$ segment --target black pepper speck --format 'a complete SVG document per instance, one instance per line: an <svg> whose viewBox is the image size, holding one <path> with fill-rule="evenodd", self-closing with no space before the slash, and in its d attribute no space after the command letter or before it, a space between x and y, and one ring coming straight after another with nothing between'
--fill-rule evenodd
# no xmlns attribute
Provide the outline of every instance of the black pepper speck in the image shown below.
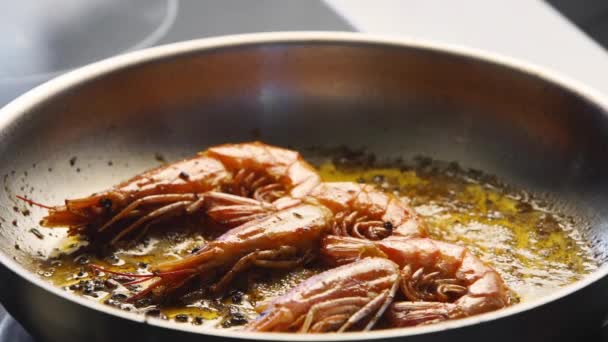
<svg viewBox="0 0 608 342"><path fill-rule="evenodd" d="M189 174L183 171L182 170L179 174L179 178L185 181L189 180Z"/></svg>
<svg viewBox="0 0 608 342"><path fill-rule="evenodd" d="M240 291L236 290L231 292L231 298L232 302L236 304L240 304L242 301L242 300L244 293Z"/></svg>
<svg viewBox="0 0 608 342"><path fill-rule="evenodd" d="M135 300L134 306L137 308L141 308L146 307L152 305L152 299L147 297L146 298L142 298L136 301Z"/></svg>
<svg viewBox="0 0 608 342"><path fill-rule="evenodd" d="M44 239L44 235L37 229L36 228L32 228L31 230L30 228L30 232L34 235L39 239Z"/></svg>
<svg viewBox="0 0 608 342"><path fill-rule="evenodd" d="M164 156L161 154L157 152L154 156L155 160L162 163L166 163L167 162Z"/></svg>
<svg viewBox="0 0 608 342"><path fill-rule="evenodd" d="M107 211L110 211L112 208L112 200L108 198L103 198L99 200L99 205Z"/></svg>
<svg viewBox="0 0 608 342"><path fill-rule="evenodd" d="M127 299L128 297L127 295L120 293L116 293L118 294L113 294L110 299L121 302Z"/></svg>
<svg viewBox="0 0 608 342"><path fill-rule="evenodd" d="M183 323L188 321L188 316L184 314L179 314L175 316L175 321Z"/></svg>
<svg viewBox="0 0 608 342"><path fill-rule="evenodd" d="M248 321L244 315L242 313L238 312L233 312L235 313L230 313L230 318L222 323L222 326L227 328L228 327L240 325L244 325L244 324L248 323Z"/></svg>
<svg viewBox="0 0 608 342"><path fill-rule="evenodd" d="M161 312L159 309L155 308L151 309L146 311L146 315L154 317L156 317L160 316Z"/></svg>
<svg viewBox="0 0 608 342"><path fill-rule="evenodd" d="M96 291L100 291L105 290L105 286L103 282L100 280L96 280L94 283L94 290Z"/></svg>

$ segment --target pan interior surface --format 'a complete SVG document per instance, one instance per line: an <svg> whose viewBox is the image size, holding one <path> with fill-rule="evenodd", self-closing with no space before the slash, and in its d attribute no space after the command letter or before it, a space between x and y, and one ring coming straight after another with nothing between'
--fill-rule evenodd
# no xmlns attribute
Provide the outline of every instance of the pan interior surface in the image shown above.
<svg viewBox="0 0 608 342"><path fill-rule="evenodd" d="M27 106L0 127L0 173L3 189L0 195L0 252L32 272L36 260L53 254L65 238L65 230L42 231L44 239L32 233L45 211L25 205L14 196L22 193L43 203L60 203L67 198L85 196L158 164L160 160L178 160L216 144L254 140L304 150L342 146L371 152L381 160L410 159L423 155L485 171L514 186L528 190L554 204L557 210L580 219L580 231L601 266L608 260L608 124L607 110L583 95L546 80L540 75L454 53L425 48L375 43L371 41L306 40L272 41L193 49L183 53L162 55L89 77Z"/></svg>

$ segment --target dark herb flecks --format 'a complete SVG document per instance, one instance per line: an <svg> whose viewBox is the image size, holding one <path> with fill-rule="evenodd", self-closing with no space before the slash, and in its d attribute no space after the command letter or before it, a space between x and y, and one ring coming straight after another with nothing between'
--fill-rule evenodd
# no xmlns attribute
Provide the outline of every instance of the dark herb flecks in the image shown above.
<svg viewBox="0 0 608 342"><path fill-rule="evenodd" d="M41 240L44 239L44 235L37 229L36 228L32 228L31 230L30 228L30 232L34 235L39 239Z"/></svg>
<svg viewBox="0 0 608 342"><path fill-rule="evenodd" d="M181 171L179 174L179 178L185 181L188 181L190 177L189 174L184 171Z"/></svg>
<svg viewBox="0 0 608 342"><path fill-rule="evenodd" d="M106 197L99 200L99 205L107 211L111 211L113 202L112 201L111 199Z"/></svg>
<svg viewBox="0 0 608 342"><path fill-rule="evenodd" d="M175 321L182 323L188 322L189 318L187 315L183 314L179 314L174 317Z"/></svg>

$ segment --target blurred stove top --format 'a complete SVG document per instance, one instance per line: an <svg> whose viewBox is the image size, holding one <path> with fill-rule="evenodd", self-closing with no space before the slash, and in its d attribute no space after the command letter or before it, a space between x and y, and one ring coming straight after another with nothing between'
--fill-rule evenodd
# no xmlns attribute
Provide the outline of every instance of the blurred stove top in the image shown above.
<svg viewBox="0 0 608 342"><path fill-rule="evenodd" d="M0 22L0 107L23 92L68 70L118 54L157 45L186 40L220 35L251 32L289 30L327 30L354 31L350 25L321 1L273 0L259 0L243 12L243 1L237 0L214 1L210 0L86 0L24 0L20 1L5 1L0 3L0 13L5 14Z"/></svg>
<svg viewBox="0 0 608 342"><path fill-rule="evenodd" d="M240 0L86 0L23 0L0 2L0 12L3 16L0 26L0 107L22 93L54 77L74 68L118 54L157 45L197 38L229 34L266 31L309 30L357 31L417 37L476 47L524 59L556 69L608 93L608 76L596 73L598 69L608 70L608 56L603 49L541 1L503 1L471 0L464 2L429 2L417 0L375 0L371 6L368 0L259 0L246 3ZM572 1L552 0L552 4L599 41L608 45L608 25L598 19L608 14L608 2L601 0L590 1L594 7L575 6ZM35 342L20 325L0 307L0 342ZM560 56L559 52L566 44L571 51L578 51L576 58ZM598 328L598 335L589 341L608 341L608 332L600 333ZM514 14L518 15L518 20L532 24L514 26L510 18ZM590 9L598 13L589 14Z"/></svg>
<svg viewBox="0 0 608 342"><path fill-rule="evenodd" d="M0 342L35 342L35 340L29 336L27 332L11 317L7 314L5 310L0 306Z"/></svg>

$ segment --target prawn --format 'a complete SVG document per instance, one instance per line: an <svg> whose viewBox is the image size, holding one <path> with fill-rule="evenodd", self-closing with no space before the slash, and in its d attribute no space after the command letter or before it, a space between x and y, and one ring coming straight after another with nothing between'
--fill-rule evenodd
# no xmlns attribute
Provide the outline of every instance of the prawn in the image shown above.
<svg viewBox="0 0 608 342"><path fill-rule="evenodd" d="M320 241L330 225L331 212L322 206L303 203L248 222L230 230L204 246L197 252L181 259L156 265L150 274L142 275L119 274L139 278L129 285L151 281L143 290L130 297L130 302L151 294L157 298L170 293L184 286L191 280L198 276L202 280L208 280L214 275L221 275L220 279L210 287L211 292L220 292L240 273L252 267L261 267L288 270L305 264L312 260L318 252ZM110 273L116 273L97 266L93 267L99 271Z"/></svg>
<svg viewBox="0 0 608 342"><path fill-rule="evenodd" d="M499 309L509 305L508 289L500 275L492 268L481 261L465 247L458 245L426 238L408 238L393 236L380 241L372 241L348 237L328 236L323 239L321 251L325 259L339 265L346 264L367 257L381 257L389 259L399 265L401 278L400 284L401 292L406 300L393 303L386 312L391 325L400 327L431 323L451 319L465 317Z"/></svg>
<svg viewBox="0 0 608 342"><path fill-rule="evenodd" d="M297 331L301 333L314 332L341 332L353 329L366 331L371 329L382 315L393 300L399 284L399 270L397 265L391 261L381 258L366 258L347 265L326 271L312 277L301 283L286 294L275 299L262 314L254 321L249 324L243 329L253 331L274 331L278 332Z"/></svg>
<svg viewBox="0 0 608 342"><path fill-rule="evenodd" d="M212 147L192 158L163 166L142 173L109 189L84 198L68 199L63 206L40 206L48 209L48 215L42 219L41 225L45 227L69 227L72 234L87 233L92 235L116 228L114 242L141 226L147 227L169 217L191 215L205 209L207 215L225 225L231 227L298 203L297 199L303 197L320 182L320 177L298 152L257 142L229 144ZM25 199L32 204L38 203Z"/></svg>

